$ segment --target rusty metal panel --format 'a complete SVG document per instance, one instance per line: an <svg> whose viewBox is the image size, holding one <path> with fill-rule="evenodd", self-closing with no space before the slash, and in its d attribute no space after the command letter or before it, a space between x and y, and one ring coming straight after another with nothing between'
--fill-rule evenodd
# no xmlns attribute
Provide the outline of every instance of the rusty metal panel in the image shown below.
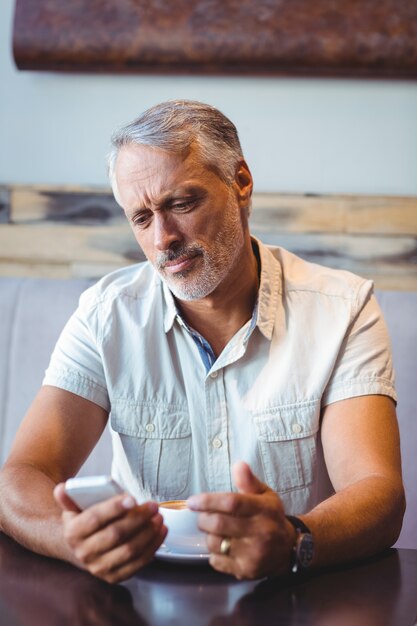
<svg viewBox="0 0 417 626"><path fill-rule="evenodd" d="M114 73L185 73L204 74L349 76L417 78L417 0L87 0L16 0L13 46L16 65L21 69L76 71L102 71Z"/></svg>

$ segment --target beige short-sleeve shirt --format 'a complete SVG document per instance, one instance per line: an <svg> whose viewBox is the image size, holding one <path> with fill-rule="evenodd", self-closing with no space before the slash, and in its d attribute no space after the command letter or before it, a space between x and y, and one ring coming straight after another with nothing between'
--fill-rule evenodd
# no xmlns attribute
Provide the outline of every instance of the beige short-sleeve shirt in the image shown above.
<svg viewBox="0 0 417 626"><path fill-rule="evenodd" d="M362 395L383 394L396 399L389 340L379 307L372 293L372 283L345 271L330 269L306 262L282 248L269 248L258 242L261 262L261 277L254 329L249 333L250 322L237 332L207 372L195 342L180 320L171 294L149 263L131 266L108 275L81 296L78 308L65 327L52 355L43 383L63 388L97 403L109 411L114 451L112 475L140 500L148 499L184 498L200 491L232 491L231 465L238 460L246 460L258 476L280 494L288 513L303 513L329 494L329 484L320 443L320 414L324 406L339 400Z"/></svg>

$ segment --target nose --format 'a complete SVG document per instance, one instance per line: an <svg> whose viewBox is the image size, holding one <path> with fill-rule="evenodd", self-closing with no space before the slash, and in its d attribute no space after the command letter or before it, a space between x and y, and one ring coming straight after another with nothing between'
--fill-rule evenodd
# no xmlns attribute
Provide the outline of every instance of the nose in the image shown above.
<svg viewBox="0 0 417 626"><path fill-rule="evenodd" d="M155 248L161 251L166 251L175 243L179 242L181 240L181 236L175 220L171 214L160 211L156 211L154 215L153 225L154 231L154 242Z"/></svg>

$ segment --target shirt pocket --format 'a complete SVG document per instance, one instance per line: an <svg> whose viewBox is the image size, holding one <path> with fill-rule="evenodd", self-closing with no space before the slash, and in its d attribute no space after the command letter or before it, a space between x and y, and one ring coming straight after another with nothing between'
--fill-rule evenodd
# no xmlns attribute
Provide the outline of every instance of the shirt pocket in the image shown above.
<svg viewBox="0 0 417 626"><path fill-rule="evenodd" d="M140 490L150 498L158 500L179 498L187 489L189 481L191 449L191 429L188 412L174 405L145 403L121 405L117 403L116 408L112 404L111 421L111 426L118 434L132 474L139 484Z"/></svg>
<svg viewBox="0 0 417 626"><path fill-rule="evenodd" d="M258 448L267 484L278 493L284 493L289 491L306 487L312 483L315 475L317 454L317 436L320 420L320 401L310 401L301 403L267 408L263 410L252 413L255 428L258 442Z"/></svg>

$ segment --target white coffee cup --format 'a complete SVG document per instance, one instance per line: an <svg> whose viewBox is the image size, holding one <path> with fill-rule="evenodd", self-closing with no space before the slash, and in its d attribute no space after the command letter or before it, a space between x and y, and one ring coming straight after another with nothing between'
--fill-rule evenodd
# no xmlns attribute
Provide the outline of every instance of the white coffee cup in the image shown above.
<svg viewBox="0 0 417 626"><path fill-rule="evenodd" d="M185 500L178 500L176 501L166 501L159 504L160 512L164 519L164 523L168 529L168 533L164 541L164 543L168 550L178 553L187 554L203 554L208 553L206 541L206 534L198 529L198 513L190 510L187 506Z"/></svg>

